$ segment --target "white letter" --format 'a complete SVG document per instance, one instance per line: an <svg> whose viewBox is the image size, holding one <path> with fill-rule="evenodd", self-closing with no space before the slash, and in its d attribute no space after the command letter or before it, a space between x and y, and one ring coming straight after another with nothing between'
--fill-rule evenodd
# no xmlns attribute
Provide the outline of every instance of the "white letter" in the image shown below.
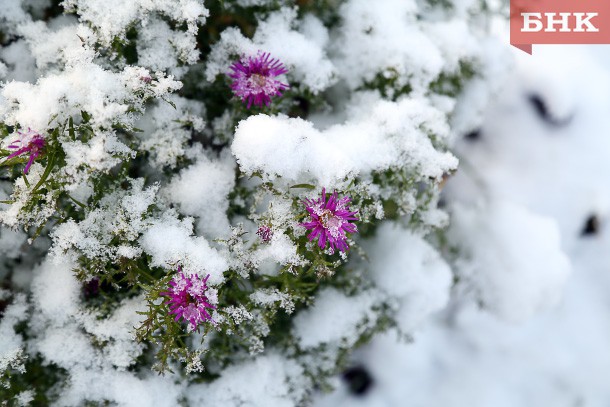
<svg viewBox="0 0 610 407"><path fill-rule="evenodd" d="M557 24L561 24L560 32L570 32L569 23L569 17L572 13L558 13L562 17L557 20L553 18L557 13L545 13L547 20L547 28L543 31L548 32L554 32L558 31L553 27Z"/></svg>
<svg viewBox="0 0 610 407"><path fill-rule="evenodd" d="M541 30L543 26L541 20L540 22L541 17L541 13L521 13L521 15L524 19L524 25L520 32L537 32ZM538 19L531 20L530 17L534 17ZM535 28L532 28L532 23L534 24Z"/></svg>
<svg viewBox="0 0 610 407"><path fill-rule="evenodd" d="M599 32L598 28L591 24L590 19L598 15L598 13L586 13L587 17L583 20L585 13L573 13L576 18L576 24L574 32L582 32L586 31L591 32ZM583 29L583 25L587 25L587 30Z"/></svg>

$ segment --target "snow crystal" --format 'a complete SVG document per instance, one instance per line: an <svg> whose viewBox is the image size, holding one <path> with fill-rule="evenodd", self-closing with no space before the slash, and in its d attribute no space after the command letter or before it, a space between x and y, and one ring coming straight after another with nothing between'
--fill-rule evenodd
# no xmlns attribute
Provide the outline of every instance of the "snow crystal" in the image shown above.
<svg viewBox="0 0 610 407"><path fill-rule="evenodd" d="M134 241L150 226L151 222L145 215L149 208L154 203L159 186L154 185L144 189L144 179L132 180L132 190L120 190L105 196L99 203L99 207L88 212L84 220L77 224L74 220L69 220L58 226L51 234L53 245L50 254L58 256L60 260L65 253L74 256L73 250L76 249L87 257L108 260L116 257L120 252L132 255L141 250L132 246L122 245L116 247L109 245L110 241L118 237L128 241Z"/></svg>
<svg viewBox="0 0 610 407"><path fill-rule="evenodd" d="M285 310L288 314L292 313L294 309L294 303L290 295L286 293L283 293L273 287L268 289L261 289L254 292L250 294L250 298L255 304L264 305L272 305L279 302L279 306Z"/></svg>
<svg viewBox="0 0 610 407"><path fill-rule="evenodd" d="M41 21L33 22L19 27L19 32L24 38L28 45L31 54L35 59L37 68L39 73L57 73L66 66L74 66L80 63L89 63L95 58L95 52L88 41L84 43L83 40L88 40L92 36L92 32L86 27L82 25L75 24L73 19L65 19L66 23L55 29L50 28L48 25ZM44 37L44 41L39 40Z"/></svg>

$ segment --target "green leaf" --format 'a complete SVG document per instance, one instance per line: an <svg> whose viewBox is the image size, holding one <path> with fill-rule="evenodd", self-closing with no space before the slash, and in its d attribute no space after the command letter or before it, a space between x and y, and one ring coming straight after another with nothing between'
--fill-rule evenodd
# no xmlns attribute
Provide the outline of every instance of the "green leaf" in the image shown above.
<svg viewBox="0 0 610 407"><path fill-rule="evenodd" d="M174 102L165 98L162 99L169 104L175 109L177 110L177 108Z"/></svg>
<svg viewBox="0 0 610 407"><path fill-rule="evenodd" d="M76 140L76 138L74 129L73 120L71 116L69 119L69 135L72 140Z"/></svg>
<svg viewBox="0 0 610 407"><path fill-rule="evenodd" d="M49 159L48 165L47 166L43 174L38 182L35 186L32 192L36 192L41 185L47 180L55 164L55 154L52 154Z"/></svg>
<svg viewBox="0 0 610 407"><path fill-rule="evenodd" d="M292 189L305 189L312 190L316 188L314 185L308 184L297 184L289 187Z"/></svg>

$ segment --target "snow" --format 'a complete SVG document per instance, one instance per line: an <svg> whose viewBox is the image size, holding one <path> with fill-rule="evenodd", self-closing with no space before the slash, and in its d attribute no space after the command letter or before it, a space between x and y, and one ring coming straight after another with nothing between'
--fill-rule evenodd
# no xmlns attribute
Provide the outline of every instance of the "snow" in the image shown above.
<svg viewBox="0 0 610 407"><path fill-rule="evenodd" d="M167 100L172 102L176 108L163 100L148 108L142 118L136 123L136 127L143 131L136 134L141 142L138 149L142 152L149 152L152 156L152 164L159 167L167 166L172 168L176 166L178 160L186 155L185 143L192 135L192 129L185 128L185 124L191 124L194 131L201 131L206 127L202 117L205 113L203 105L196 101L183 98L171 94Z"/></svg>
<svg viewBox="0 0 610 407"><path fill-rule="evenodd" d="M398 102L379 101L369 108L371 114L321 131L315 128L312 123L301 119L261 114L249 117L238 125L231 148L243 173L250 174L260 171L265 179L273 180L279 177L294 183L309 182L331 188L362 173L385 170L400 165L412 168L421 174L422 178L439 178L457 166L457 159L449 153L435 150L428 136L429 131L441 138L449 132L444 123L443 114L421 100L405 99Z"/></svg>
<svg viewBox="0 0 610 407"><path fill-rule="evenodd" d="M453 277L450 268L436 251L421 237L390 222L385 222L378 229L378 238L364 247L370 260L371 279L375 285L391 298L399 303L396 317L398 325L402 331L409 333L424 321L434 312L439 311L447 305Z"/></svg>
<svg viewBox="0 0 610 407"><path fill-rule="evenodd" d="M30 127L49 138L48 148L61 149L58 163L36 196L29 185L41 180L48 157L45 151L23 178L19 166L4 172L0 184L0 278L0 375L11 369L22 375L24 358L40 357L44 369L62 369L66 376L53 385L54 405L108 404L122 406L160 405L288 406L499 406L605 406L609 404L610 343L608 251L610 118L610 61L604 47L536 47L534 56L511 54L493 38L481 38L488 7L501 10L502 4L471 1L428 2L394 0L329 2L324 11L310 1L300 9L286 1L240 0L223 2L221 14L210 19L202 0L66 0L61 3L73 15L48 17L49 0L6 0L0 12L0 121L8 126L2 145L5 149L19 128ZM211 332L185 337L188 354L163 377L150 371L156 346L136 340L135 329L145 318L140 312L162 305L158 286L114 287L91 299L83 282L126 263L169 278L179 269L209 278L209 301L216 306ZM213 103L230 94L225 74L233 60L260 50L285 63L291 89L261 113L238 108L238 100L226 100L221 113ZM333 259L306 240L302 200L319 194L323 187L351 197L360 218L349 253ZM344 368L356 365L366 369L374 380L365 395L356 396L339 376ZM457 75L467 65L476 75L455 97L429 87L441 77ZM14 403L27 405L38 395L34 387L15 394ZM118 51L130 41L138 57L130 63ZM231 21L231 12L252 6L242 21ZM274 234L265 242L254 233L263 225ZM302 100L311 104L312 115L292 109ZM71 118L78 130L90 133L73 135L64 127ZM312 289L294 295L295 280ZM40 240L27 239L42 225Z"/></svg>
<svg viewBox="0 0 610 407"><path fill-rule="evenodd" d="M326 54L325 50L328 39L328 34L326 29L317 18L311 15L301 21L297 21L297 13L295 8L283 8L278 11L270 14L268 18L260 23L252 40L245 38L237 28L228 28L222 32L220 40L213 48L206 69L206 79L212 82L216 76L226 73L236 56L247 55L254 55L259 49L270 53L272 57L279 59L290 70L289 79L293 78L307 87L315 94L327 88L336 81L336 70Z"/></svg>
<svg viewBox="0 0 610 407"><path fill-rule="evenodd" d="M110 315L106 318L91 310L85 311L80 295L81 287L71 270L76 265L66 258L58 264L45 262L36 270L32 286L32 291L37 299L34 305L32 321L36 334L33 340L34 349L49 361L67 370L70 379L61 387L60 398L56 404L62 406L68 406L77 404L84 399L101 402L108 399L120 406L133 407L146 403L158 403L169 406L175 404L181 388L171 380L157 376L150 372L140 376L125 370L141 352L143 346L133 341L133 327L140 317L135 311L142 310L144 306L140 299L126 300ZM92 336L100 341L96 347L90 340ZM100 349L100 343L106 343Z"/></svg>
<svg viewBox="0 0 610 407"><path fill-rule="evenodd" d="M347 347L352 346L358 339L364 328L368 324L374 324L376 317L374 307L378 300L377 295L373 292L365 292L352 296L348 296L333 288L327 288L319 292L313 306L309 309L298 314L294 321L294 334L297 339L301 349L314 348L324 344L337 346L341 345Z"/></svg>
<svg viewBox="0 0 610 407"><path fill-rule="evenodd" d="M15 332L14 328L17 323L26 319L28 315L28 307L26 301L25 295L21 294L16 296L11 303L4 311L0 323L0 333L3 340L0 343L0 375L10 368L24 372L23 361L25 357L23 350L23 340L21 336ZM4 290L0 292L0 298L6 300L5 296L9 293ZM6 387L2 380L0 380L0 386Z"/></svg>
<svg viewBox="0 0 610 407"><path fill-rule="evenodd" d="M450 239L458 243L466 256L470 253L471 258L458 267L458 277L468 281L479 294L479 298L485 308L510 321L523 321L540 311L555 306L560 299L570 271L570 261L561 249L559 229L554 220L530 212L524 207L505 201L491 203L486 208L456 206L453 211L453 222L450 232Z"/></svg>
<svg viewBox="0 0 610 407"><path fill-rule="evenodd" d="M457 70L457 61L462 57L476 55L476 40L464 25L464 21L451 21L429 24L418 16L419 8L416 1L392 0L384 0L372 2L365 0L350 0L341 5L340 12L343 21L337 31L340 40L334 42L333 61L350 88L355 89L374 80L377 74L395 80L394 88L399 89L409 84L415 95L427 92L429 84L443 71L451 72Z"/></svg>
<svg viewBox="0 0 610 407"><path fill-rule="evenodd" d="M205 238L201 236L193 236L193 218L187 218L181 221L168 214L166 217L153 222L151 226L145 231L140 239L141 248L152 257L151 265L175 270L179 264L187 272L195 272L203 278L210 273L209 285L218 285L224 281L223 273L227 268L227 262L215 249L211 247Z"/></svg>
<svg viewBox="0 0 610 407"><path fill-rule="evenodd" d="M161 0L136 0L126 3L120 0L65 0L62 6L68 11L77 11L81 19L87 22L97 29L97 33L102 41L108 45L116 37L123 38L127 30L133 25L147 26L154 15L162 15L177 21L186 23L190 34L196 33L198 24L203 24L208 13L201 0L182 0L174 2L168 2Z"/></svg>
<svg viewBox="0 0 610 407"><path fill-rule="evenodd" d="M404 342L393 331L376 337L371 344L355 354L351 363L364 365L373 378L371 390L361 397L353 396L344 382L339 382L337 391L316 398L315 406L375 406L402 405L407 398L412 406L572 406L576 405L603 406L610 402L606 380L610 366L608 306L607 294L609 289L607 246L610 242L607 225L608 130L610 126L606 112L610 104L604 85L610 78L605 46L535 46L534 56L516 54L517 64L491 105L487 106L479 140L460 140L456 149L463 165L446 187L447 199L452 201L450 241L469 250L470 256L459 260L458 269L461 278L448 309L414 334L413 342ZM593 213L600 218L600 229L595 233L583 236L584 224ZM528 97L537 94L547 106L548 116L541 115Z"/></svg>
<svg viewBox="0 0 610 407"><path fill-rule="evenodd" d="M132 190L127 193L120 190L108 195L101 200L100 207L87 213L85 219L78 223L72 220L67 221L56 228L51 235L54 244L50 252L61 260L64 255L75 256L77 252L91 259L115 259L121 254L140 254L142 249L132 246L133 242L152 226L152 222L146 217L148 209L154 204L159 185L153 185L144 189L144 179L131 181ZM118 238L126 244L113 248L109 243Z"/></svg>
<svg viewBox="0 0 610 407"><path fill-rule="evenodd" d="M129 89L133 89L134 79L141 82L142 70L126 68L122 73L114 74L92 63L69 68L61 74L51 74L38 80L36 84L12 81L3 87L1 94L5 100L0 109L0 116L6 123L13 124L27 123L30 128L43 132L51 124L64 124L69 117L80 117L80 112L84 110L93 115L92 124L97 127L110 127L114 122L133 123L133 117L128 111L131 104L137 107L142 103ZM169 78L160 77L158 82L152 83L147 91L151 95L162 96L170 91L179 89L181 85Z"/></svg>
<svg viewBox="0 0 610 407"><path fill-rule="evenodd" d="M222 373L220 378L208 385L192 385L187 393L189 402L195 405L220 405L235 406L246 405L254 407L265 406L289 407L297 404L304 395L303 390L307 384L307 379L303 374L302 368L293 361L276 354L269 354L247 362L229 367Z"/></svg>
<svg viewBox="0 0 610 407"><path fill-rule="evenodd" d="M200 154L195 164L182 171L167 187L165 191L169 199L179 204L182 213L198 217L197 228L198 232L210 237L215 238L228 235L230 231L229 221L226 215L229 205L228 196L235 186L235 163L231 156L226 154L219 160L209 158Z"/></svg>

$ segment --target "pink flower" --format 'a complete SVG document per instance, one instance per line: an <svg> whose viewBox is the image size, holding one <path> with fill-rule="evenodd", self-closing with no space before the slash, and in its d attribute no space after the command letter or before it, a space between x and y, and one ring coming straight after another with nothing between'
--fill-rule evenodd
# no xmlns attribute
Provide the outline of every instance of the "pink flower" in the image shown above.
<svg viewBox="0 0 610 407"><path fill-rule="evenodd" d="M230 68L233 71L227 75L234 80L231 87L235 95L241 98L244 103L247 101L248 110L252 104L261 107L263 104L268 106L271 102L271 96L281 96L281 92L289 88L289 86L273 78L289 72L280 61L270 58L270 54L259 51L255 56L243 57L240 60L233 63Z"/></svg>
<svg viewBox="0 0 610 407"><path fill-rule="evenodd" d="M29 154L29 159L24 169L24 174L27 174L34 160L40 156L45 145L45 138L40 134L30 128L28 128L27 132L17 131L20 137L20 138L12 142L8 147L10 149L16 150L7 157L7 160L16 157L25 153Z"/></svg>
<svg viewBox="0 0 610 407"><path fill-rule="evenodd" d="M320 199L314 200L308 200L304 201L306 208L310 215L310 221L300 225L313 232L308 235L308 239L312 241L317 238L319 247L324 250L328 241L333 252L337 249L343 252L347 251L348 246L346 241L347 237L346 233L357 233L357 226L349 221L357 221L356 212L350 211L349 207L350 197L344 197L339 200L336 190L330 197L327 202L325 189L323 189Z"/></svg>
<svg viewBox="0 0 610 407"><path fill-rule="evenodd" d="M198 325L206 321L213 321L207 309L216 309L210 303L206 294L208 275L203 279L196 275L186 275L179 266L178 272L169 283L169 291L160 293L160 295L168 297L167 302L170 308L170 314L174 314L176 322L181 318L189 323L189 331L195 330Z"/></svg>
<svg viewBox="0 0 610 407"><path fill-rule="evenodd" d="M258 229L256 233L261 239L263 242L268 243L271 239L273 235L273 232L270 227L265 225L261 225Z"/></svg>

